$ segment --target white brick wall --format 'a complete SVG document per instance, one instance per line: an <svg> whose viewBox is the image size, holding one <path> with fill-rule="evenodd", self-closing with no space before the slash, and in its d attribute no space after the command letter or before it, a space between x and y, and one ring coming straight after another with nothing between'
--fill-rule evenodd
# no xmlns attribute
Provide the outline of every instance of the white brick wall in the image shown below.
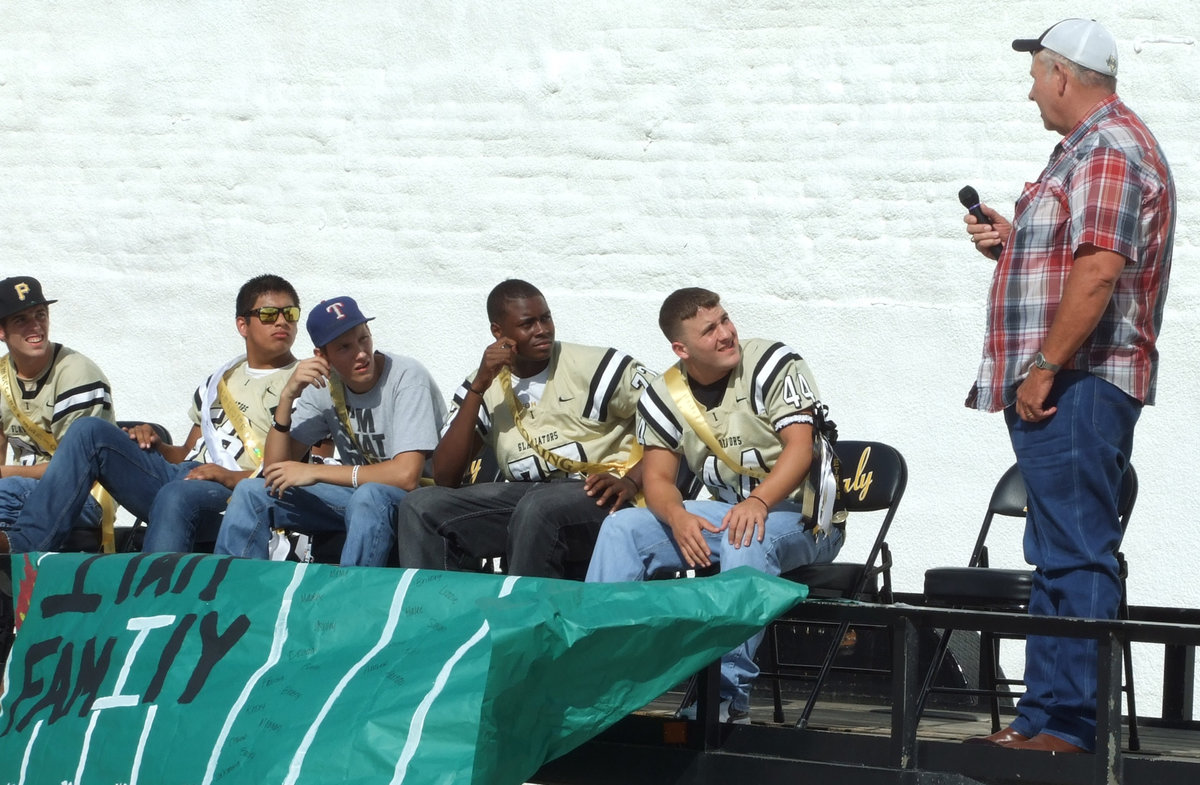
<svg viewBox="0 0 1200 785"><path fill-rule="evenodd" d="M482 298L502 277L524 276L546 290L563 339L618 345L659 368L672 358L654 323L661 297L680 285L705 285L721 291L743 335L785 338L808 358L845 436L888 440L906 453L912 480L893 538L900 589L918 591L925 568L964 559L994 480L1012 460L1001 419L962 408L980 353L989 265L965 241L956 191L967 182L1004 211L1040 169L1056 140L1026 100L1028 59L1008 48L1011 38L1033 36L1060 17L1101 13L1087 4L1025 0L988 13L949 2L833 2L618 0L570 9L549 0L497 3L388 3L376 0L161 3L118 0L103 4L9 4L0 23L0 273L38 275L54 298L54 337L96 358L113 380L120 417L157 419L182 436L189 394L203 375L239 348L231 314L237 286L254 273L276 271L295 282L305 303L350 292L375 314L378 345L418 356L448 391L474 363L488 338ZM1121 45L1121 93L1158 134L1174 167L1180 202L1175 268L1161 348L1160 403L1141 419L1135 457L1144 484L1128 542L1134 602L1200 605L1190 568L1200 544L1190 478L1200 475L1192 414L1199 408L1195 218L1200 144L1192 126L1200 82L1197 46L1135 40L1200 35L1190 2L1117 3L1104 17ZM865 534L848 545L847 556L865 549Z"/></svg>

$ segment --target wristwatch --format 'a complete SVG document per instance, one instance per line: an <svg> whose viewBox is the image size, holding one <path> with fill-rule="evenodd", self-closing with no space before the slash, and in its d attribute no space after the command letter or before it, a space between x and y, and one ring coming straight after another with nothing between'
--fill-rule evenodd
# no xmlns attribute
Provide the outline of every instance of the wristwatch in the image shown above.
<svg viewBox="0 0 1200 785"><path fill-rule="evenodd" d="M1056 373L1061 369L1061 365L1049 362L1041 351L1038 351L1035 356L1033 362L1033 366L1041 369L1050 371L1052 373Z"/></svg>

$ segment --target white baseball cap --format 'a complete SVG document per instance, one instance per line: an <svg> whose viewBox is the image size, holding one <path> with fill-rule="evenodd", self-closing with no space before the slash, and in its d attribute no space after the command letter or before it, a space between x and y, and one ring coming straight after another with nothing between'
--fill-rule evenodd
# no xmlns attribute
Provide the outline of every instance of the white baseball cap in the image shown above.
<svg viewBox="0 0 1200 785"><path fill-rule="evenodd" d="M1017 51L1036 52L1044 48L1052 51L1085 68L1115 77L1117 73L1118 54L1115 40L1109 31L1096 21L1076 18L1061 21L1052 26L1036 39L1017 39L1012 42L1012 48Z"/></svg>

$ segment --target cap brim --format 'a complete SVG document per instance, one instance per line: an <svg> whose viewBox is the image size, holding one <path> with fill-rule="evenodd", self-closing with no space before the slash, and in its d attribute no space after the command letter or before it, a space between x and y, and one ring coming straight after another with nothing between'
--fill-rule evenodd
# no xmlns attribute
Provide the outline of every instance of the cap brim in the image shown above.
<svg viewBox="0 0 1200 785"><path fill-rule="evenodd" d="M1036 52L1044 48L1040 39L1017 39L1012 42L1012 50L1020 52Z"/></svg>
<svg viewBox="0 0 1200 785"><path fill-rule="evenodd" d="M41 306L46 306L58 302L58 299L43 299L43 300L25 305L9 312L13 314Z"/></svg>
<svg viewBox="0 0 1200 785"><path fill-rule="evenodd" d="M55 298L48 300L43 300L18 307L6 312L0 312L0 319L5 319L9 317L40 306L46 306L58 302Z"/></svg>
<svg viewBox="0 0 1200 785"><path fill-rule="evenodd" d="M340 331L329 340L334 340L338 338L361 325L366 324L375 319L375 317L367 317L363 316L362 320L355 321L344 329Z"/></svg>
<svg viewBox="0 0 1200 785"><path fill-rule="evenodd" d="M336 340L343 335L359 326L374 320L377 317L364 317L360 320L354 321L336 333L327 337L318 344L310 333L310 338L316 346L323 347Z"/></svg>

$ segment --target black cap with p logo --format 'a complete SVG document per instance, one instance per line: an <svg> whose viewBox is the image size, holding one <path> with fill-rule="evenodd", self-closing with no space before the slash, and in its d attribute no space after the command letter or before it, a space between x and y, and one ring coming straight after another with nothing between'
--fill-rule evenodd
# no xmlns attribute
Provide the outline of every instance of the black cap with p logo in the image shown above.
<svg viewBox="0 0 1200 785"><path fill-rule="evenodd" d="M24 310L40 305L47 305L58 301L44 298L40 282L35 278L28 276L17 276L0 280L0 320Z"/></svg>

